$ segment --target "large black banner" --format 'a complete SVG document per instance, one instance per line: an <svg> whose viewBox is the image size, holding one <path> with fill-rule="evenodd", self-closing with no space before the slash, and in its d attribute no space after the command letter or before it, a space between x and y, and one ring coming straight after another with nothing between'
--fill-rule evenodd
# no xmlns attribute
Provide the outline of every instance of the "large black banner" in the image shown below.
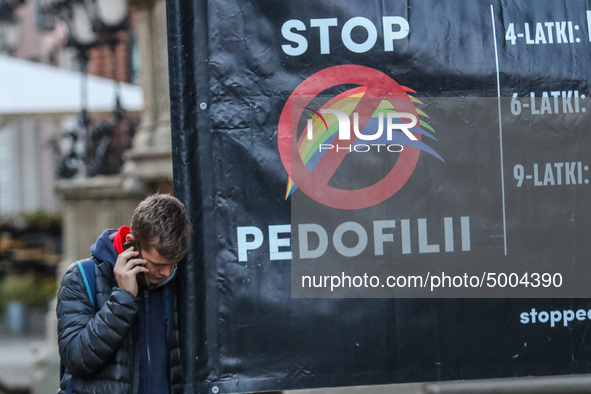
<svg viewBox="0 0 591 394"><path fill-rule="evenodd" d="M588 96L591 77L591 2L584 0L505 1L447 0L367 1L167 0L175 193L188 204L197 232L182 273L184 365L188 392L240 392L295 388L502 377L577 374L590 372L591 272L591 222Z"/></svg>

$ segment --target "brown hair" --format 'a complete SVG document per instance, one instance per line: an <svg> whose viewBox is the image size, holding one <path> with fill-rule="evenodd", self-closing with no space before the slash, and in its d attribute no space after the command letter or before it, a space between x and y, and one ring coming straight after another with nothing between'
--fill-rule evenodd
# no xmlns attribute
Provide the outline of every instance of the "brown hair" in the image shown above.
<svg viewBox="0 0 591 394"><path fill-rule="evenodd" d="M131 221L131 232L134 238L144 250L154 248L162 257L172 260L180 260L187 252L192 232L192 227L190 219L184 206L177 198L167 194L155 194L148 197L141 202L134 211Z"/></svg>

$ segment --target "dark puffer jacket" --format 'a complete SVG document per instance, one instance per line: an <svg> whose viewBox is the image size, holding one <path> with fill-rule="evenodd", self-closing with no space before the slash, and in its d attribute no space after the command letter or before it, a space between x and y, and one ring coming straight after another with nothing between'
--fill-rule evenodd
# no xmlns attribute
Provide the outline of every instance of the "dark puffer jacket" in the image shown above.
<svg viewBox="0 0 591 394"><path fill-rule="evenodd" d="M69 267L63 278L58 297L57 315L58 319L58 335L60 356L66 370L61 382L59 394L63 394L73 376L77 377L73 393L137 393L139 385L139 345L135 343L138 336L138 315L141 299L126 291L118 288L113 272L113 267L118 254L114 249L111 242L115 231L106 230L92 249L92 258L95 262L96 282L96 310L89 299L84 282L76 264ZM168 378L171 393L178 393L182 392L178 322L178 313L174 296L170 299L170 316L168 320L168 361ZM168 294L174 294L174 289L169 289ZM174 280L166 286L174 286Z"/></svg>

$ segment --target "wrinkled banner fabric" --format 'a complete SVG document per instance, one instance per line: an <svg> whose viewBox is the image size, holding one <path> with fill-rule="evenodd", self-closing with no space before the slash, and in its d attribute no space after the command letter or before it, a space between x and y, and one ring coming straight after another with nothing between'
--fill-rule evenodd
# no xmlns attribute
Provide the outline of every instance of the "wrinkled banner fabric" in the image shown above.
<svg viewBox="0 0 591 394"><path fill-rule="evenodd" d="M591 4L585 0L503 1L443 0L371 1L184 1L167 1L174 179L175 193L186 203L197 229L185 264L181 264L181 321L186 392L236 392L425 381L589 373L591 350L587 339L591 317L589 274L591 243L589 96L591 40Z"/></svg>

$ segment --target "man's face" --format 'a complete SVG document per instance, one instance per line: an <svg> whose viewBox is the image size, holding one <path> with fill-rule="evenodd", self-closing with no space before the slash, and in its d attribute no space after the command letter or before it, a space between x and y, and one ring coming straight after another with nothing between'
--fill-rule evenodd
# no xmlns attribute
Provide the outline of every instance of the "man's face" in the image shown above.
<svg viewBox="0 0 591 394"><path fill-rule="evenodd" d="M178 262L177 260L170 260L163 257L153 248L148 249L142 249L142 255L143 259L147 260L147 264L145 266L150 271L147 273L149 284L155 285L163 281L171 275Z"/></svg>

